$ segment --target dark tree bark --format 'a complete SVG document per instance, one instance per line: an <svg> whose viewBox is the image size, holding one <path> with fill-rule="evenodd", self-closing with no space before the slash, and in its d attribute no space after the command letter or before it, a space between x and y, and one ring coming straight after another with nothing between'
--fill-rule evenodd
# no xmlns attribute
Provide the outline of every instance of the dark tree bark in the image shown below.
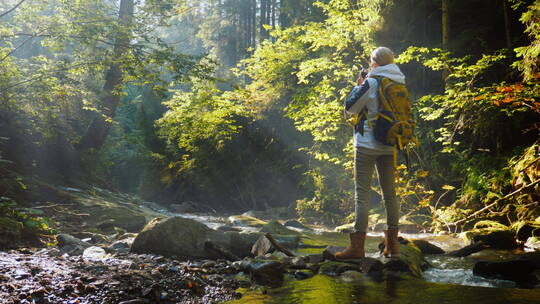
<svg viewBox="0 0 540 304"><path fill-rule="evenodd" d="M506 45L508 49L511 49L512 47L510 32L510 25L509 18L508 5L507 0L502 0L503 4L504 21L505 27Z"/></svg>
<svg viewBox="0 0 540 304"><path fill-rule="evenodd" d="M449 44L449 24L450 20L449 15L449 4L450 0L442 0L442 47L444 50L448 50Z"/></svg>
<svg viewBox="0 0 540 304"><path fill-rule="evenodd" d="M261 39L260 40L262 41L267 38L267 32L264 27L264 24L267 24L267 1L269 0L261 0L260 19L259 25L260 31L260 35Z"/></svg>
<svg viewBox="0 0 540 304"><path fill-rule="evenodd" d="M252 30L252 36L251 47L255 48L256 47L257 27L256 22L257 4L257 0L252 0L251 20L252 26L251 32Z"/></svg>
<svg viewBox="0 0 540 304"><path fill-rule="evenodd" d="M119 62L129 47L130 33L122 31L116 35L114 50L114 60L118 61L112 65L106 73L105 78L105 83L103 87L102 108L102 115L98 115L94 118L80 142L78 146L78 150L86 150L91 148L98 149L103 145L111 125L111 121L114 117L118 105L120 101L120 96L116 91L122 83L122 71ZM121 0L119 12L119 23L126 28L130 26L132 21L134 10L134 0Z"/></svg>

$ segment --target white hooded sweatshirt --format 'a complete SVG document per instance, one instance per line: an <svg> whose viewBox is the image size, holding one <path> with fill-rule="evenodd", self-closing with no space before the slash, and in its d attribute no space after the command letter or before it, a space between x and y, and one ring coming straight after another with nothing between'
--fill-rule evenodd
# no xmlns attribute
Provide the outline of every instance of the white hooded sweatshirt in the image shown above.
<svg viewBox="0 0 540 304"><path fill-rule="evenodd" d="M364 130L363 135L356 131L354 133L354 144L356 148L361 147L364 153L380 155L393 154L393 147L378 142L374 137L373 132L373 128L379 107L378 92L378 81L371 76L380 76L389 78L396 82L405 84L405 77L397 65L393 63L373 68L371 72L367 76L366 80L363 84L354 87L346 101L345 106L347 113L352 114L360 112L365 108L367 109L368 118L364 123Z"/></svg>

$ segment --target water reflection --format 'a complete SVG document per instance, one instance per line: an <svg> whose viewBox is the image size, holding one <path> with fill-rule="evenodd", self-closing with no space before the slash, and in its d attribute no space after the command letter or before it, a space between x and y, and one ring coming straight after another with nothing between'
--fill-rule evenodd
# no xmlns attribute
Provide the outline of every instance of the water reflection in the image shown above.
<svg viewBox="0 0 540 304"><path fill-rule="evenodd" d="M269 290L264 294L257 292L248 293L240 300L229 302L238 304L242 303L259 304L319 304L379 304L383 303L402 304L413 304L474 303L485 303L488 298L490 304L505 304L509 303L524 304L536 303L540 297L540 290L536 289L528 290L524 289L496 288L487 288L483 287L433 283L420 280L386 281L378 283L367 279L362 279L351 283L342 281L338 278L334 278L322 275L318 275L302 281L289 281L283 287Z"/></svg>

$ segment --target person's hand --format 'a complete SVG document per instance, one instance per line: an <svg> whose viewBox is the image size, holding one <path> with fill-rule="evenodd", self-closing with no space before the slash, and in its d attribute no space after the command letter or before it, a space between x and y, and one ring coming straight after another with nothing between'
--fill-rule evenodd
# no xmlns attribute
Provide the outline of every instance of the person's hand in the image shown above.
<svg viewBox="0 0 540 304"><path fill-rule="evenodd" d="M363 68L362 67L361 72L359 76L356 81L358 85L362 85L365 81L365 78L366 80L368 74L367 71Z"/></svg>

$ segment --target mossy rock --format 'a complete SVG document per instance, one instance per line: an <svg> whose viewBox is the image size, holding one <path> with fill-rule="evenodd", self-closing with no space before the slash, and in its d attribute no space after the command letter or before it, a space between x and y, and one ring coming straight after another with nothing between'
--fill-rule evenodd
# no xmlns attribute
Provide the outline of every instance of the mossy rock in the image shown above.
<svg viewBox="0 0 540 304"><path fill-rule="evenodd" d="M257 218L245 215L236 215L228 217L228 221L229 223L234 226L253 227L257 228L263 226L267 224L268 223L264 221Z"/></svg>
<svg viewBox="0 0 540 304"><path fill-rule="evenodd" d="M210 241L226 248L230 247L230 237L221 232L213 230L201 223L194 220L176 216L167 218L157 218L151 221L145 227L137 236L131 246L131 251L135 253L148 253L161 254L167 256L174 256L188 258L221 258L214 253L206 250L206 242Z"/></svg>
<svg viewBox="0 0 540 304"><path fill-rule="evenodd" d="M288 235L294 235L301 234L300 232L290 229L286 227L277 221L273 220L261 227L260 231L259 232L275 234Z"/></svg>
<svg viewBox="0 0 540 304"><path fill-rule="evenodd" d="M353 270L358 271L359 269L358 265L349 263L334 261L326 261L319 264L319 271L318 269L319 274L323 274L331 276L337 276L346 271Z"/></svg>
<svg viewBox="0 0 540 304"><path fill-rule="evenodd" d="M383 272L386 277L393 277L397 276L402 278L406 278L408 273L413 277L421 278L424 270L429 267L429 263L425 259L421 251L417 246L410 242L407 244L399 244L400 253L400 257L394 257L384 263L384 268Z"/></svg>
<svg viewBox="0 0 540 304"><path fill-rule="evenodd" d="M463 238L471 243L471 244L481 242L493 249L512 249L519 248L515 238L515 233L508 229L495 229L491 228L489 229L475 229L465 232L461 234Z"/></svg>

